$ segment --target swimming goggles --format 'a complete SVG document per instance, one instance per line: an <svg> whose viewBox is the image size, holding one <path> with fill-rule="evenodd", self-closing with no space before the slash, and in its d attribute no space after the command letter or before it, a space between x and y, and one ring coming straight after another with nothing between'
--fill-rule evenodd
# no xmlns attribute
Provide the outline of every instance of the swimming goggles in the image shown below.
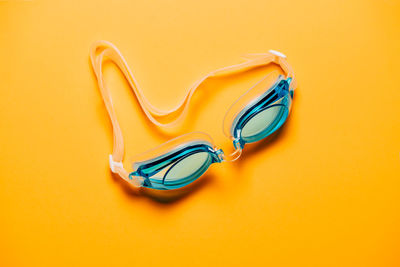
<svg viewBox="0 0 400 267"><path fill-rule="evenodd" d="M143 187L162 190L178 189L192 183L206 171L211 164L226 161L233 161L240 157L242 150L247 143L253 143L265 138L282 126L289 114L296 84L292 68L286 60L286 56L279 52L272 50L266 53L248 55L244 62L212 71L194 83L182 101L174 108L168 111L163 111L152 106L144 96L127 63L121 53L112 43L105 41L96 41L90 49L90 57L93 69L97 79L99 88L112 124L114 140L113 154L109 156L110 170L136 187ZM195 91L207 78L250 69L275 63L283 70L284 76L275 71L264 78L251 88L230 107L225 116L223 126L225 135L232 140L235 151L227 155L215 145L212 139L208 134L200 132L194 132L177 137L147 152L135 157L133 165L133 171L129 173L125 170L122 163L124 152L123 136L114 110L112 100L104 80L102 69L104 59L106 58L116 64L122 72L132 88L141 107L148 118L152 123L160 127L171 127L176 125L186 116L189 104ZM169 118L174 117L172 121L165 123L165 118Z"/></svg>

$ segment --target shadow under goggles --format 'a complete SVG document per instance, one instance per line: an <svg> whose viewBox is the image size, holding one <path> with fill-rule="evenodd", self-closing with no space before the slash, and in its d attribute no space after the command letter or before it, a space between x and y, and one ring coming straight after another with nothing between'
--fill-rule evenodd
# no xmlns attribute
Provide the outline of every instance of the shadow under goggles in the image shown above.
<svg viewBox="0 0 400 267"><path fill-rule="evenodd" d="M128 65L119 50L112 43L105 41L96 41L90 49L90 57L102 96L113 126L114 142L113 154L109 156L111 172L118 174L125 180L137 187L144 187L163 190L177 189L185 186L193 182L207 170L211 164L226 161L233 161L240 157L242 150L247 143L253 143L265 138L281 127L289 115L296 83L291 66L287 63L286 58L282 53L272 50L267 53L248 55L245 62L215 70L195 82L179 105L171 110L167 111L161 111L151 105L143 95ZM102 65L105 57L115 63L124 74L135 94L142 109L151 122L160 127L172 127L181 121L187 113L189 103L195 91L207 78L275 63L280 66L285 75L281 75L277 72L270 73L239 98L228 110L224 118L223 127L225 135L232 140L235 151L227 155L215 145L212 139L208 134L201 132L194 132L182 135L169 141L134 158L133 171L129 173L125 170L122 164L124 149L122 134L112 103L111 97L105 83L102 71ZM159 118L178 113L177 117L171 123L161 123Z"/></svg>

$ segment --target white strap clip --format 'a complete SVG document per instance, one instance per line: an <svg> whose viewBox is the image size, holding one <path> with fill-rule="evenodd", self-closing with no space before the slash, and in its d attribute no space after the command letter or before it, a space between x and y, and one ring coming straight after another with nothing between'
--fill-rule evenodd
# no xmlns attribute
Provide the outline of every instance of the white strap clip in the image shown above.
<svg viewBox="0 0 400 267"><path fill-rule="evenodd" d="M273 50L269 50L269 52L277 56L284 58L287 58L285 57L287 56L282 53L278 51Z"/></svg>
<svg viewBox="0 0 400 267"><path fill-rule="evenodd" d="M113 173L116 173L115 167L121 167L119 168L123 169L123 165L122 162L115 162L113 159L112 155L110 154L109 156L109 160L110 168Z"/></svg>

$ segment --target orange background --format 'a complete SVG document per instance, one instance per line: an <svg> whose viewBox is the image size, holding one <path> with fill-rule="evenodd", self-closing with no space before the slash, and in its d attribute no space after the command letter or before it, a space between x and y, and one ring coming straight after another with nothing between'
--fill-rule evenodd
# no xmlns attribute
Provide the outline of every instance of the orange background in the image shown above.
<svg viewBox="0 0 400 267"><path fill-rule="evenodd" d="M400 1L214 1L92 1L6 1L0 2L0 247L0 266L311 266L400 266L400 193L400 90L399 86L400 60ZM239 62L242 54L276 49L286 54L297 75L298 83L292 114L280 134L272 140L247 147L241 159L233 164L215 164L190 193L166 200L146 193L137 194L109 172L108 155L112 150L111 127L89 64L88 51L92 41L100 39L109 40L120 48L151 103L160 108L173 107L192 83L210 70ZM197 130L209 132L222 148L231 149L221 130L223 116L231 103L271 68L262 68L235 76L210 80L199 90L182 133ZM111 64L105 70L126 142L125 166L129 167L129 158L169 139L167 135L159 132L147 122L122 76Z"/></svg>

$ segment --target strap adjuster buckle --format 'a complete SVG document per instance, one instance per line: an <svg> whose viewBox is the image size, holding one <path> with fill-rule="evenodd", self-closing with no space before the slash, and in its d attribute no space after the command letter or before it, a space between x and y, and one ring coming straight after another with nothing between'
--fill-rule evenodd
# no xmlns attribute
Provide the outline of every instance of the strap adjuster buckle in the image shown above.
<svg viewBox="0 0 400 267"><path fill-rule="evenodd" d="M279 57L286 58L287 58L286 55L278 51L274 50L269 50L269 52Z"/></svg>
<svg viewBox="0 0 400 267"><path fill-rule="evenodd" d="M113 173L116 173L115 167L119 167L119 168L123 169L123 165L122 162L117 162L113 160L112 154L110 154L109 157L109 162L110 168Z"/></svg>

